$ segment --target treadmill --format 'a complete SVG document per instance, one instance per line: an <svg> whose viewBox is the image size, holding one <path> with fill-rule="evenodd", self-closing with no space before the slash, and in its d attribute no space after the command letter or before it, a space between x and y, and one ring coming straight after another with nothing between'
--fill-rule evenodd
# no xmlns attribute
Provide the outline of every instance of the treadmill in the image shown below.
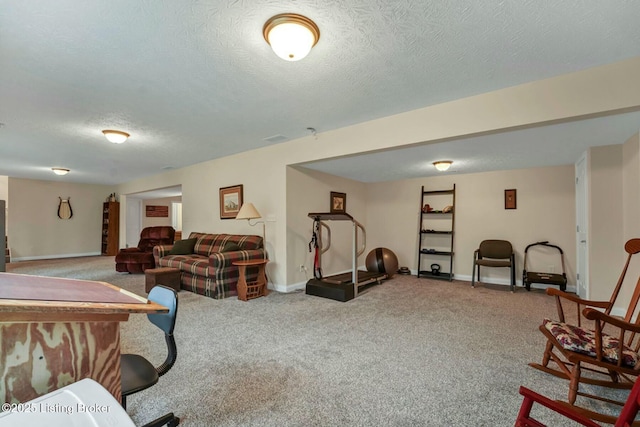
<svg viewBox="0 0 640 427"><path fill-rule="evenodd" d="M357 259L364 251L366 247L366 232L364 226L347 213L308 213L309 217L319 224L316 240L317 250L317 264L314 268L314 278L309 280L306 285L306 294L322 297L344 302L351 300L358 296L358 287L375 282L379 283L388 277L386 273L364 271L357 269ZM331 230L325 221L350 221L352 225L352 271L329 276L316 275L316 271L321 271L321 255L329 250L331 243ZM362 245L358 250L358 229L361 229ZM323 227L327 233L326 247L322 240L322 231Z"/></svg>

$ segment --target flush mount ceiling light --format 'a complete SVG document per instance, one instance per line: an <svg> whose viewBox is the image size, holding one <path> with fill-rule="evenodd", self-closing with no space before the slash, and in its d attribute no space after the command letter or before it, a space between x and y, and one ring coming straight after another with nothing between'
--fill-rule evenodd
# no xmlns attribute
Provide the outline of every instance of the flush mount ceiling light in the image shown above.
<svg viewBox="0 0 640 427"><path fill-rule="evenodd" d="M270 45L277 56L288 61L297 61L304 58L318 41L320 36L320 31L316 24L308 18L301 15L288 13L274 16L267 21L263 28L263 35L265 39Z"/></svg>
<svg viewBox="0 0 640 427"><path fill-rule="evenodd" d="M108 140L113 143L120 144L124 142L128 139L130 135L127 133L122 131L112 130L103 130L102 132L107 139Z"/></svg>
<svg viewBox="0 0 640 427"><path fill-rule="evenodd" d="M64 175L68 174L70 170L65 168L61 168L55 167L50 169L57 175Z"/></svg>
<svg viewBox="0 0 640 427"><path fill-rule="evenodd" d="M444 160L446 161L437 161L433 163L433 164L438 171L444 171L448 170L453 162L448 160Z"/></svg>

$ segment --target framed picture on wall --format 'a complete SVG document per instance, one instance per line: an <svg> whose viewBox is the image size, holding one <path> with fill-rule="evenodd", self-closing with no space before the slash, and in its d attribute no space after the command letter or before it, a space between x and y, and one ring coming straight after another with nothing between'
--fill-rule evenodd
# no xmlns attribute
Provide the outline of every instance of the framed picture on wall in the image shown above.
<svg viewBox="0 0 640 427"><path fill-rule="evenodd" d="M330 213L346 213L346 193L332 192L330 194Z"/></svg>
<svg viewBox="0 0 640 427"><path fill-rule="evenodd" d="M234 186L225 187L219 189L220 215L220 219L234 219L237 215L243 203L243 185L236 185Z"/></svg>
<svg viewBox="0 0 640 427"><path fill-rule="evenodd" d="M169 207L167 206L155 205L146 205L145 211L146 215L146 217L169 217Z"/></svg>
<svg viewBox="0 0 640 427"><path fill-rule="evenodd" d="M517 209L516 193L516 189L506 189L505 192L505 209Z"/></svg>

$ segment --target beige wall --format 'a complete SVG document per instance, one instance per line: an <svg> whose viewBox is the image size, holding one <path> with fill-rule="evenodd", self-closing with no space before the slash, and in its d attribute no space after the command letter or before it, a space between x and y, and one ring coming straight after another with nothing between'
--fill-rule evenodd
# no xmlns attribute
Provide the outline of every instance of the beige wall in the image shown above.
<svg viewBox="0 0 640 427"><path fill-rule="evenodd" d="M268 154L273 148L268 147L237 155L205 162L121 185L117 190L126 204L126 195L152 189L181 185L183 210L183 238L193 231L200 232L262 235L262 224L251 226L248 222L231 219L220 219L219 198L219 188L242 184L243 188L244 201L253 203L265 221L266 247L271 261L267 267L269 278L274 283L286 283L286 264L285 243L286 219L285 204L286 168L279 160L279 153ZM125 230L121 225L121 240ZM127 206L120 206L122 211Z"/></svg>
<svg viewBox="0 0 640 427"><path fill-rule="evenodd" d="M7 230L8 220L8 205L9 207L8 196L9 193L8 188L8 182L9 178L6 176L1 176L0 174L0 200L4 200L5 202L5 231Z"/></svg>
<svg viewBox="0 0 640 427"><path fill-rule="evenodd" d="M624 143L622 149L622 157L623 171L622 175L623 209L624 218L623 223L623 233L625 239L640 237L640 222L638 218L640 214L640 134L637 133Z"/></svg>
<svg viewBox="0 0 640 427"><path fill-rule="evenodd" d="M245 185L245 201L252 201L267 220L267 247L270 259L269 274L274 283L284 285L297 282L299 275L288 276L290 264L295 269L296 261L288 261L287 236L291 233L287 208L287 166L322 158L327 158L418 143L434 142L462 136L486 133L507 129L636 108L640 106L640 57L626 61L454 101L318 134L316 140L311 136L207 162L120 185L116 192L125 195L155 188L183 185L183 227L186 231L218 231L248 233L254 231L246 225L232 220L218 220L218 188L241 183ZM294 233L304 235L306 231L295 229Z"/></svg>
<svg viewBox="0 0 640 427"><path fill-rule="evenodd" d="M624 241L634 238L640 238L640 137L637 133L623 144L622 151L622 198L623 230L622 232ZM618 314L626 313L625 303L631 299L634 282L640 277L640 259L634 259L629 268L626 281L632 286L625 286L625 291L622 295L622 301L620 305L624 311ZM619 260L619 269L621 268L623 260ZM622 256L627 257L626 251ZM640 255L635 255L636 258L640 258Z"/></svg>
<svg viewBox="0 0 640 427"><path fill-rule="evenodd" d="M589 166L588 180L589 186L589 231L588 235L589 255L589 298L596 300L608 300L615 285L624 257L623 245L624 241L623 235L622 182L622 145L595 147L590 149L588 158Z"/></svg>
<svg viewBox="0 0 640 427"><path fill-rule="evenodd" d="M8 199L8 179L10 179L6 176L1 176L0 174L0 200L4 200L7 201Z"/></svg>
<svg viewBox="0 0 640 427"><path fill-rule="evenodd" d="M289 290L304 285L308 279L313 277L313 252L309 252L309 243L311 239L314 221L307 214L330 212L330 191L346 193L346 210L356 221L365 224L367 215L366 184L307 169L288 167L287 172L287 275L290 286L282 290ZM323 276L352 270L353 226L352 221L325 221L331 230L331 247L321 258ZM323 231L322 239L324 247L328 245L326 232ZM359 265L365 265L361 256ZM304 266L305 270L300 271L300 266Z"/></svg>
<svg viewBox="0 0 640 427"><path fill-rule="evenodd" d="M142 215L142 228L154 226L172 226L172 202L181 202L181 197L171 197L173 198L149 199L143 200ZM146 206L166 206L168 209L168 217L146 217Z"/></svg>
<svg viewBox="0 0 640 427"><path fill-rule="evenodd" d="M454 247L454 272L457 279L471 280L474 251L483 239L501 239L511 241L516 253L516 279L520 281L522 272L524 251L527 245L539 241L546 240L561 247L565 253L566 271L570 286L575 286L575 197L574 170L571 166L565 166L457 175L446 175L428 178L370 184L367 189L367 230L371 236L369 248L386 247L396 252L400 264L416 271L418 245L419 213L422 185L427 190L448 190L456 186L456 201ZM529 269L535 271L546 271L552 265L557 273L561 272L560 257L552 253L548 257L536 256L535 251L530 251L536 262L529 258ZM495 283L509 283L508 269L487 269L482 270L483 280ZM517 210L504 210L504 189L517 189ZM440 257L444 271L447 259Z"/></svg>
<svg viewBox="0 0 640 427"><path fill-rule="evenodd" d="M9 208L8 235L12 261L92 255L99 255L101 250L101 240L102 204L114 189L108 186L81 184L73 184L61 182L9 178ZM73 212L72 218L64 221L57 216L59 198L69 199Z"/></svg>
<svg viewBox="0 0 640 427"><path fill-rule="evenodd" d="M95 200L101 202L104 195L114 191L121 195L122 211L126 206L126 194L182 184L183 194L183 226L185 233L192 231L246 233L260 234L260 227L249 227L246 222L219 219L218 188L244 183L245 201L253 202L266 220L267 248L271 262L268 267L271 280L277 284L296 283L300 277L296 269L296 258L289 262L288 256L298 256L296 250L289 252L287 240L290 233L307 234L309 229L289 229L287 166L314 160L413 144L435 142L467 135L474 135L636 108L640 107L640 57L613 64L428 107L336 130L318 133L317 140L311 136L171 171L120 185L105 192L96 189ZM34 206L29 200L40 199L43 194L35 187L32 194L17 195L9 182L10 207L15 197L22 200L15 212L27 217L23 222L37 222L31 218ZM18 222L17 234L25 233L25 242L18 245L25 254L40 254L42 250L30 239L28 227ZM60 239L55 231L48 252L60 246ZM370 230L370 238L382 242L388 239L376 237ZM517 187L500 183L500 190ZM126 232L121 226L121 242ZM591 221L592 228L601 225ZM77 198L73 193L72 198L72 205ZM296 217L300 212L291 212Z"/></svg>

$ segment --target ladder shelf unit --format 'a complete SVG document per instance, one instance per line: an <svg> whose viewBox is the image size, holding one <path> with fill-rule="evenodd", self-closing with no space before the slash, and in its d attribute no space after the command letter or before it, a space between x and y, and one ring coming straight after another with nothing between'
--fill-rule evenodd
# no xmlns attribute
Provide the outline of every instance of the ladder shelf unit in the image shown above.
<svg viewBox="0 0 640 427"><path fill-rule="evenodd" d="M451 190L426 190L422 185L418 237L419 241L418 248L418 270L417 277L424 277L452 281L454 277L453 272L455 216L455 183ZM448 267L448 271L444 271L442 263Z"/></svg>

